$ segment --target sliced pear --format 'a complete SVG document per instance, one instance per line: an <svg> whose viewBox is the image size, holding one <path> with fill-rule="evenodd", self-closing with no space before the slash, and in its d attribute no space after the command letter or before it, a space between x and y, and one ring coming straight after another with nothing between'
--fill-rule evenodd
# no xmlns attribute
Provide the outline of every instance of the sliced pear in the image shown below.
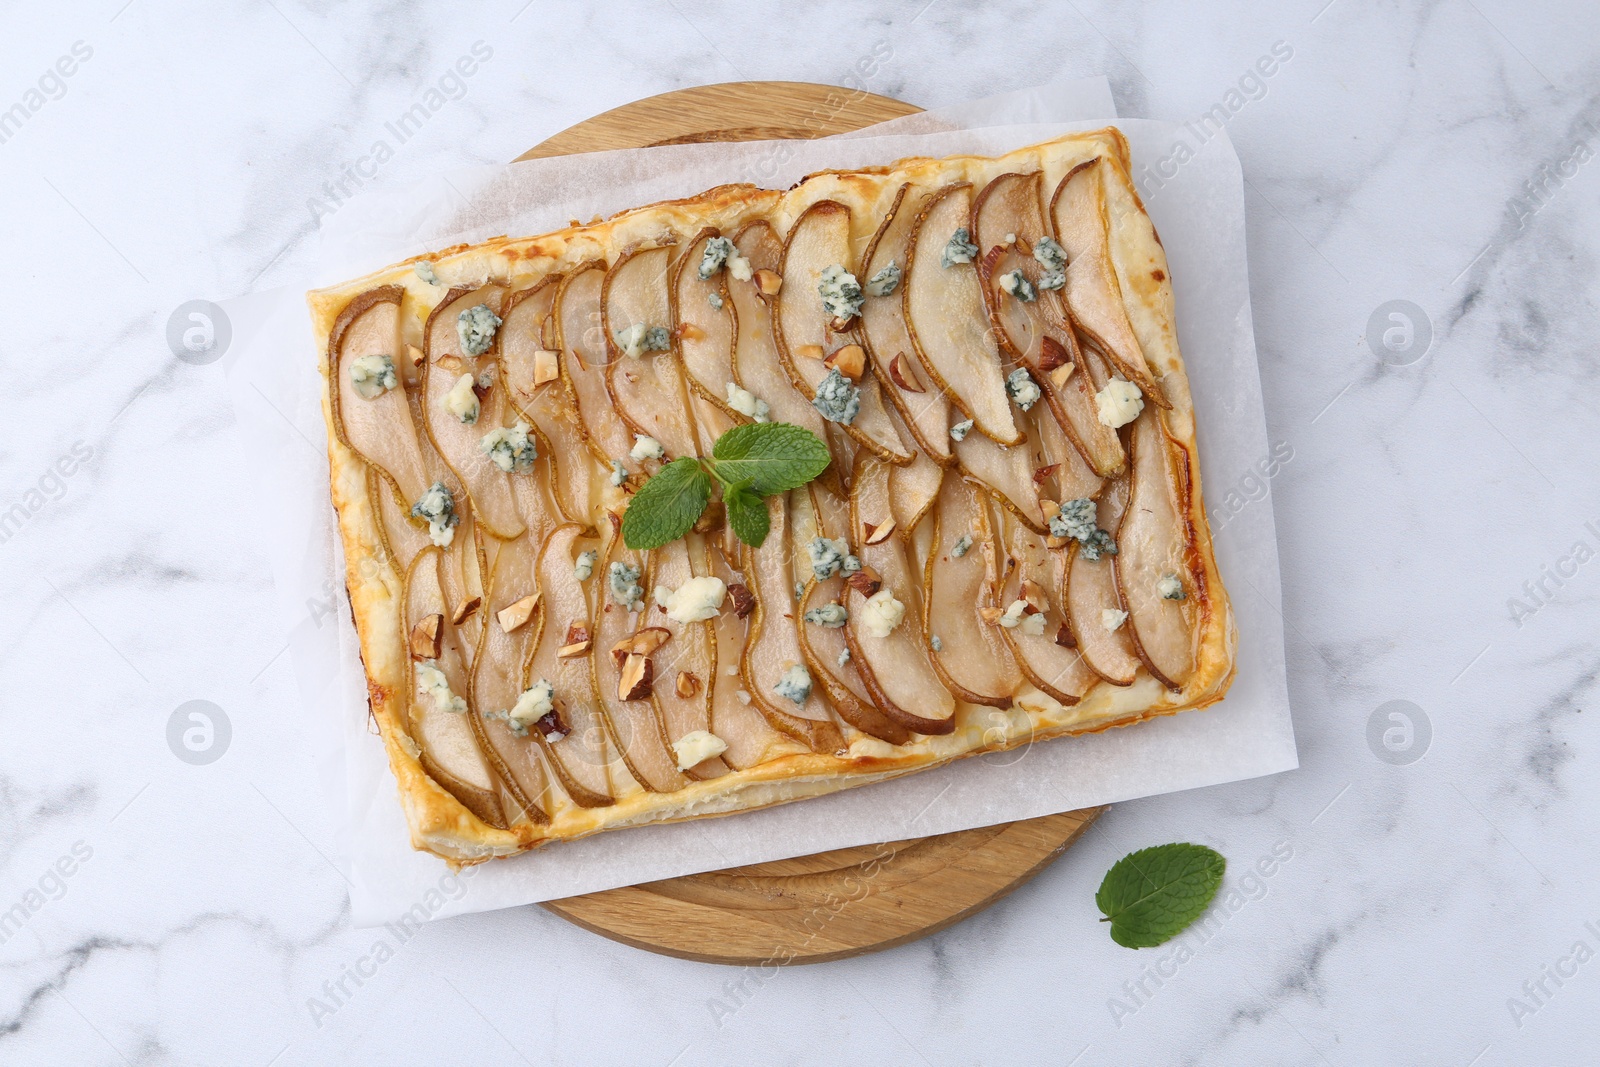
<svg viewBox="0 0 1600 1067"><path fill-rule="evenodd" d="M1073 167L1063 178L1052 195L1050 214L1056 237L1068 256L1065 296L1079 327L1107 354L1118 370L1160 408L1171 405L1153 378L1122 301L1121 290L1110 258L1108 221L1103 180L1104 170L1098 157Z"/></svg>
<svg viewBox="0 0 1600 1067"><path fill-rule="evenodd" d="M551 472L550 483L563 516L569 521L587 522L592 514L592 479L585 433L569 381L562 377L539 381L541 353L559 352L554 348L552 313L561 278L549 278L532 288L507 294L500 338L501 361L512 412L506 418L521 417L538 429L541 439L540 458ZM540 542L549 530L535 531L534 538ZM513 494L518 496L518 479L513 476Z"/></svg>
<svg viewBox="0 0 1600 1067"><path fill-rule="evenodd" d="M738 667L746 644L747 619L726 607L713 622L719 667L711 684L711 732L729 745L721 758L732 767L743 769L785 756L810 753L808 746L775 729L751 701ZM713 551L711 555L712 572L730 587L743 584L743 576L733 569L721 553Z"/></svg>
<svg viewBox="0 0 1600 1067"><path fill-rule="evenodd" d="M843 331L834 331L817 289L822 272L831 265L842 265L848 270L855 261L851 249L851 209L833 200L821 200L809 206L793 224L787 236L778 272L784 281L774 299L773 317L778 355L792 385L809 403L829 369L817 354L830 354L852 342L857 319L851 319ZM850 424L834 424L875 455L898 464L910 462L911 450L890 423L876 379L859 375L860 408Z"/></svg>
<svg viewBox="0 0 1600 1067"><path fill-rule="evenodd" d="M890 483L894 518L899 527L908 532L914 530L935 502L946 470L920 450L910 464L896 468L891 472Z"/></svg>
<svg viewBox="0 0 1600 1067"><path fill-rule="evenodd" d="M998 601L1003 608L1022 598L1044 616L1044 627L1037 635L1028 631L1037 623L1008 628L997 626L1020 668L1032 684L1066 706L1078 702L1099 679L1075 647L1062 646L1057 639L1066 619L1060 597L1066 565L1065 551L1047 549L1040 537L1008 516L1000 516L1007 558L1006 573Z"/></svg>
<svg viewBox="0 0 1600 1067"><path fill-rule="evenodd" d="M564 278L557 293L555 315L558 333L555 347L561 354L560 371L575 399L591 453L602 465L627 455L633 444L633 436L618 413L607 389L606 374L610 349L602 324L601 295L605 279L604 263L593 262L579 266Z"/></svg>
<svg viewBox="0 0 1600 1067"><path fill-rule="evenodd" d="M1195 553L1184 503L1188 496L1187 454L1169 446L1158 409L1147 409L1133 424L1131 435L1131 500L1116 536L1119 549L1114 565L1118 594L1129 615L1127 627L1138 655L1155 678L1171 689L1180 691L1194 670L1197 603L1194 574L1189 563ZM1180 582L1184 599L1165 599L1158 585L1168 575Z"/></svg>
<svg viewBox="0 0 1600 1067"><path fill-rule="evenodd" d="M1107 553L1092 561L1083 556L1078 543L1067 546L1066 585L1063 597L1070 634L1089 668L1110 684L1121 686L1132 685L1140 665L1131 638L1131 631L1125 622L1113 631L1104 626L1103 611L1123 609L1116 590L1113 556ZM1127 506L1129 478L1125 473L1109 483L1098 501L1096 519L1098 527L1111 531L1118 530Z"/></svg>
<svg viewBox="0 0 1600 1067"><path fill-rule="evenodd" d="M844 747L843 735L821 696L821 687L815 685L807 700L799 704L777 694L774 687L789 669L805 662L799 642L788 529L788 508L783 494L767 499L770 522L769 534L760 548L743 547L742 568L755 598L755 608L748 620L749 634L740 665L749 695L773 727L809 745L814 752L836 753Z"/></svg>
<svg viewBox="0 0 1600 1067"><path fill-rule="evenodd" d="M726 398L726 383L734 380L732 358L735 330L735 311L728 298L727 274L722 270L703 280L698 270L708 240L721 235L715 228L706 228L690 241L673 268L672 297L672 323L689 386L701 398L731 414Z"/></svg>
<svg viewBox="0 0 1600 1067"><path fill-rule="evenodd" d="M642 325L671 332L671 320L668 271L672 255L671 247L657 247L623 254L607 273L602 292L602 320L610 361L606 369L606 384L618 412L635 433L651 436L661 443L670 457L694 455L694 433L688 417L682 367L670 347L664 351L647 351L637 358L625 355L616 338L618 332Z"/></svg>
<svg viewBox="0 0 1600 1067"><path fill-rule="evenodd" d="M441 580L452 614L456 607L473 599L483 597L485 580L490 572L483 550L484 542L498 547L499 541L485 536L469 503L460 514L460 521L450 545L444 550L441 559ZM482 619L475 613L457 627L462 654L470 671L474 662Z"/></svg>
<svg viewBox="0 0 1600 1067"><path fill-rule="evenodd" d="M736 315L737 333L734 355L734 382L770 406L769 420L803 426L824 441L828 440L825 421L817 410L795 389L779 363L770 307L752 284L734 282L728 289ZM781 262L783 246L765 220L745 226L734 239L739 255L749 261L753 269L775 269Z"/></svg>
<svg viewBox="0 0 1600 1067"><path fill-rule="evenodd" d="M395 362L397 375L403 371L399 327L403 288L391 285L360 294L345 307L336 320L329 339L330 402L335 432L342 441L391 480L407 504L416 502L433 482L425 462L404 387L395 387L368 401L355 392L349 370L355 359L368 355L389 355Z"/></svg>
<svg viewBox="0 0 1600 1067"><path fill-rule="evenodd" d="M654 703L648 700L625 701L618 698L621 665L609 650L635 630L634 616L614 604L606 603L595 614L594 655L589 657L599 708L630 772L645 788L658 793L672 792L687 785L690 780L679 771L664 722ZM611 562L617 561L643 569L639 554L625 548L619 536L610 539L606 553L595 569L595 582L604 583ZM597 597L604 600L605 593L597 591ZM664 672L657 671L658 683Z"/></svg>
<svg viewBox="0 0 1600 1067"><path fill-rule="evenodd" d="M368 491L379 520L378 527L383 549L383 558L394 566L397 572L403 575L419 553L431 544L423 526L409 516L409 503L403 501L394 485L375 467L368 466Z"/></svg>
<svg viewBox="0 0 1600 1067"><path fill-rule="evenodd" d="M955 443L955 454L962 470L981 485L1000 505L1015 514L1035 530L1042 532L1047 528L1034 479L1038 467L1026 446L1003 447L983 435L969 433L963 441Z"/></svg>
<svg viewBox="0 0 1600 1067"><path fill-rule="evenodd" d="M1040 491L1054 502L1086 497L1098 497L1106 481L1091 468L1052 411L1035 407L1034 436L1049 474L1042 479L1036 474Z"/></svg>
<svg viewBox="0 0 1600 1067"><path fill-rule="evenodd" d="M852 586L846 634L858 672L884 714L921 734L940 734L953 732L956 701L929 659L931 653L916 622L924 616L922 588L911 565L903 531L898 531L869 544L868 524L875 530L893 521L889 483L890 465L863 456L858 461L852 483L851 506L851 533L864 569L876 572L882 587L904 604L904 618L885 637L872 633L861 612L868 599L857 586Z"/></svg>
<svg viewBox="0 0 1600 1067"><path fill-rule="evenodd" d="M968 227L972 195L971 183L962 182L944 187L927 201L919 214L907 246L902 285L903 313L915 354L931 380L966 417L973 419L979 432L1002 444L1013 445L1021 441L1004 383L999 351L989 324L975 267L968 264L941 265L943 251L956 230Z"/></svg>
<svg viewBox="0 0 1600 1067"><path fill-rule="evenodd" d="M922 451L942 466L953 462L949 430L951 403L920 363L906 326L899 284L891 293L879 297L868 291L862 309L860 335L870 357L869 362L883 394L897 411L906 427L901 439L913 439ZM908 184L901 186L890 209L868 246L861 281L865 289L870 279L893 264L903 275L907 262L908 239L925 196Z"/></svg>
<svg viewBox="0 0 1600 1067"><path fill-rule="evenodd" d="M505 386L495 379L480 399L480 414L474 423L464 423L444 408L444 399L464 373L477 377L485 373L498 377L497 347L475 358L462 353L456 323L461 313L482 303L498 314L503 304L503 291L494 285L475 290L452 290L430 315L424 328L425 360L422 367L421 394L425 423L430 440L462 484L471 499L479 522L498 538L507 539L520 535L524 529L511 494L510 476L492 463L479 448L482 437L492 428L500 426Z"/></svg>
<svg viewBox="0 0 1600 1067"><path fill-rule="evenodd" d="M998 612L998 551L983 492L976 485L958 476L944 479L935 511L934 537L924 567L925 608L921 623L931 651L933 637L938 636L941 648L932 652L932 662L945 686L966 702L1006 708L1026 681L1012 653L995 626L980 614L986 609ZM970 538L970 545L959 557L953 549L962 538Z"/></svg>
<svg viewBox="0 0 1600 1067"><path fill-rule="evenodd" d="M407 656L407 696L410 709L408 731L420 747L422 767L430 776L484 822L503 829L509 824L498 797L498 782L475 733L472 706L460 713L439 710L429 698L417 696L414 656ZM402 619L406 634L428 616L443 616L445 602L439 579L439 549L430 545L418 555L405 575L405 603ZM436 663L449 680L452 693L467 696L467 674L451 633L444 633Z"/></svg>
<svg viewBox="0 0 1600 1067"><path fill-rule="evenodd" d="M572 523L558 527L545 542L537 564L542 631L524 677L526 685L543 678L553 685L556 706L569 731L559 740L550 743L536 728L528 733L550 756L552 769L573 801L583 807L608 806L614 802L610 751L594 691L589 655L560 656L572 626L579 625L593 635L594 622L585 586L574 577L575 543L586 534L584 527Z"/></svg>
<svg viewBox="0 0 1600 1067"><path fill-rule="evenodd" d="M661 610L647 610L640 624L665 629L671 636L655 655L655 682L652 698L666 731L668 742L675 742L695 731L711 731L710 682L717 669L716 646L709 622L679 623ZM703 538L691 533L650 552L644 587L648 592L661 585L674 591L694 577L710 575ZM717 756L688 768L689 777L704 780L728 773L730 767ZM694 680L687 693L679 693L675 682L678 672L687 672ZM697 558L698 567L691 564L691 550Z"/></svg>

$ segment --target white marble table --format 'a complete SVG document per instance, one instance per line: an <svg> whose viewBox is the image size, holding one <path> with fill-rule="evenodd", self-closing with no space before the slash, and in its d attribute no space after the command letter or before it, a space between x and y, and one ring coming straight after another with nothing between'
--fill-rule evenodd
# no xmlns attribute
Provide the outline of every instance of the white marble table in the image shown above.
<svg viewBox="0 0 1600 1067"><path fill-rule="evenodd" d="M1007 1063L1578 1064L1595 1062L1600 983L1595 715L1600 537L1597 268L1600 263L1600 8L1573 0L1258 4L888 4L868 21L843 2L784 14L760 4L614 3L592 14L568 4L395 5L373 13L288 0L238 6L110 0L78 5L12 5L0 43L0 230L13 284L0 404L0 572L7 609L0 623L0 1064L660 1063ZM889 53L866 87L930 106L1072 74L1109 73L1124 113L1193 121L1197 141L1224 122L1246 167L1255 324L1276 463L1207 490L1215 507L1276 509L1301 769L1284 776L1117 806L1065 860L983 915L918 944L836 965L745 973L651 956L590 936L535 908L444 921L412 936L352 928L311 768L285 721L297 687L269 623L270 577L236 516L239 457L220 367L179 362L164 338L174 308L288 282L307 269L321 204L459 163L500 161L593 112L677 86L750 77L842 82L872 50ZM1106 938L1091 897L1108 864L1131 849L1176 838L1207 841L1229 856L1232 900L1214 910L1211 930L1136 955ZM166 731L177 707L212 701L232 726L224 758L202 766L175 759ZM387 126L433 88L442 103L400 143ZM446 78L481 41L472 77Z"/></svg>

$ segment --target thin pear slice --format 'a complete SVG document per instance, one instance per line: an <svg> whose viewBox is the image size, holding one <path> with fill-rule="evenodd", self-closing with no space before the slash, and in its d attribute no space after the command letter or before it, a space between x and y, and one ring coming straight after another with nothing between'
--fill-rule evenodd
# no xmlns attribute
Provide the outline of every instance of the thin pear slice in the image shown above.
<svg viewBox="0 0 1600 1067"><path fill-rule="evenodd" d="M368 466L368 491L379 519L378 526L383 549L383 560L393 565L398 574L403 575L419 553L431 544L423 527L409 516L409 504L401 499L396 488L377 468Z"/></svg>
<svg viewBox="0 0 1600 1067"><path fill-rule="evenodd" d="M1021 441L1003 379L999 350L990 327L974 265L956 263L946 268L941 262L944 250L956 230L968 227L973 192L970 183L960 182L945 187L930 198L919 214L907 246L902 285L903 314L916 355L929 378L966 417L973 419L979 432L1002 444L1013 445Z"/></svg>
<svg viewBox="0 0 1600 1067"><path fill-rule="evenodd" d="M1128 626L1136 651L1152 675L1170 689L1181 690L1195 669L1196 600L1194 575L1188 563L1195 553L1185 508L1181 505L1188 495L1187 454L1169 447L1158 409L1147 409L1134 423L1131 434L1131 502L1116 534L1119 550L1114 566L1119 596L1129 615ZM1184 599L1165 599L1158 585L1168 575L1178 578L1185 595Z"/></svg>
<svg viewBox="0 0 1600 1067"><path fill-rule="evenodd" d="M532 288L508 294L500 338L502 371L509 391L507 395L513 413L506 418L523 417L540 432L540 457L551 471L550 482L562 513L568 521L587 522L593 511L592 480L585 433L570 384L564 376L536 383L536 364L539 352L556 352L552 315L561 278L548 278ZM513 476L513 493L517 495L517 479ZM533 535L541 541L547 530Z"/></svg>
<svg viewBox="0 0 1600 1067"><path fill-rule="evenodd" d="M1032 461L1027 447L1003 447L983 435L969 433L965 439L955 444L955 454L963 471L982 486L1003 507L1015 514L1035 530L1043 532L1047 527L1034 481L1037 466Z"/></svg>
<svg viewBox="0 0 1600 1067"><path fill-rule="evenodd" d="M879 297L868 291L862 308L860 334L883 395L889 400L905 424L902 439L914 440L921 450L942 466L954 462L948 432L951 402L924 369L907 330L899 285L892 292ZM924 196L908 184L901 186L890 209L868 246L861 280L863 285L892 264L903 273L907 263L907 245Z"/></svg>
<svg viewBox="0 0 1600 1067"><path fill-rule="evenodd" d="M526 685L543 678L552 684L557 709L569 730L559 741L550 742L535 728L528 733L551 757L552 769L573 801L583 807L606 807L615 801L609 773L611 756L596 701L589 658L594 652L564 657L559 654L573 625L584 627L592 638L594 623L584 585L574 577L575 545L586 529L576 523L558 527L545 542L536 567L543 624L535 652L524 675Z"/></svg>
<svg viewBox="0 0 1600 1067"><path fill-rule="evenodd" d="M868 598L854 588L848 604L850 615L845 631L858 671L884 714L921 734L942 734L954 731L956 699L943 684L930 659L930 651L916 622L924 616L922 589L910 561L904 534L897 529L874 544L867 543L869 523L875 530L893 521L889 485L890 465L862 456L856 466L851 495L851 530L863 567L876 571L885 589L904 604L905 616L884 638L869 632L862 620L862 609Z"/></svg>
<svg viewBox="0 0 1600 1067"><path fill-rule="evenodd" d="M807 207L791 227L785 241L779 271L783 284L773 299L773 315L778 355L794 389L809 403L830 369L816 355L829 353L854 340L855 319L842 331L835 331L817 288L824 269L837 264L849 270L854 262L851 243L851 209L833 200L821 200ZM858 412L849 424L834 424L878 457L897 464L909 462L912 452L888 418L884 402L875 378L864 374L855 383L860 391ZM755 284L734 282L735 286Z"/></svg>
<svg viewBox="0 0 1600 1067"><path fill-rule="evenodd" d="M840 575L818 583L813 574L801 574L805 589L798 608L800 643L813 678L823 685L836 715L855 728L892 744L904 744L911 736L906 727L882 714L874 705L874 698L851 661L843 627L828 627L805 620L805 612L831 604L846 605L849 591ZM809 571L809 567L798 562L807 559L806 545L816 536L847 537L848 520L828 528L818 523L815 497L828 491L816 486L809 495L798 491L792 495L792 548L798 571Z"/></svg>
<svg viewBox="0 0 1600 1067"><path fill-rule="evenodd" d="M484 583L489 571L481 550L483 541L498 544L493 538L486 538L468 502L459 513L460 522L450 545L443 550L441 561L441 580L451 617L458 607L484 594ZM461 652L470 672L474 661L482 618L475 611L458 625Z"/></svg>
<svg viewBox="0 0 1600 1067"><path fill-rule="evenodd" d="M997 611L998 551L983 492L976 485L960 477L945 478L935 510L934 538L924 568L925 607L922 619L924 637L932 650L932 638L939 637L940 649L932 652L932 662L945 686L966 702L1006 708L1026 681L1012 653L998 632L999 627L981 617L983 609ZM970 545L959 557L953 549L962 538L970 538Z"/></svg>
<svg viewBox="0 0 1600 1067"><path fill-rule="evenodd" d="M894 518L900 529L909 532L914 530L935 502L946 470L920 450L910 464L896 468L891 472L890 483Z"/></svg>
<svg viewBox="0 0 1600 1067"><path fill-rule="evenodd" d="M724 610L713 621L719 667L712 686L711 711L712 732L729 746L721 758L736 769L745 769L783 756L810 753L809 747L772 727L764 716L751 702L738 666L746 643L746 622L732 610ZM730 586L742 582L742 577L719 551L711 554L712 573Z"/></svg>
<svg viewBox="0 0 1600 1067"><path fill-rule="evenodd" d="M389 355L395 364L397 376L402 374L404 358L399 332L401 302L404 290L397 285L362 292L345 307L335 322L329 341L330 402L335 432L343 442L392 481L405 501L415 503L433 482L425 463L403 383L369 401L355 392L349 371L355 359L368 355Z"/></svg>
<svg viewBox="0 0 1600 1067"><path fill-rule="evenodd" d="M1057 638L1065 622L1064 608L1059 601L1066 564L1066 552L1047 548L1040 537L1006 515L1000 518L1007 558L1006 574L998 601L1004 607L1019 599L1027 600L1030 592L1045 599L1041 612L1045 621L1041 634L1028 633L1023 626L998 628L1022 671L1034 686L1067 706L1078 702L1099 679L1076 648L1059 644Z"/></svg>
<svg viewBox="0 0 1600 1067"><path fill-rule="evenodd" d="M504 829L509 825L498 798L498 784L474 729L473 703L465 712L440 711L428 697L417 695L415 655L407 654L407 693L410 710L408 732L418 744L422 765L428 775L486 823ZM439 550L431 545L417 556L405 577L404 633L408 634L428 616L445 614L445 602L439 579ZM441 624L443 632L437 664L449 681L452 693L467 696L467 673L447 624Z"/></svg>
<svg viewBox="0 0 1600 1067"><path fill-rule="evenodd" d="M608 392L605 377L610 350L602 325L601 294L605 279L604 263L590 262L578 267L564 278L557 293L555 313L557 332L555 349L561 353L560 370L575 400L591 454L603 465L627 455L633 444L632 434L619 415Z"/></svg>
<svg viewBox="0 0 1600 1067"><path fill-rule="evenodd" d="M495 347L475 358L462 353L457 329L459 314L482 303L498 314L502 306L503 291L494 285L475 290L453 289L428 317L424 332L425 358L422 369L421 390L425 423L431 442L465 488L480 523L498 538L509 539L520 535L525 528L518 515L507 474L490 461L479 446L483 435L499 425L505 386L496 379L481 399L479 418L473 423L465 423L444 408L444 399L464 373L476 377L497 364Z"/></svg>
<svg viewBox="0 0 1600 1067"><path fill-rule="evenodd" d="M1106 481L1089 466L1061 423L1051 411L1035 407L1033 426L1035 440L1049 473L1041 479L1036 475L1041 491L1052 500L1059 501L1086 497L1091 498L1098 497Z"/></svg>
<svg viewBox="0 0 1600 1067"><path fill-rule="evenodd" d="M1122 609L1116 588L1113 556L1107 553L1092 561L1083 556L1076 541L1067 549L1066 585L1063 597L1070 634L1089 668L1106 681L1117 686L1132 685L1140 664L1132 643L1130 629L1125 622L1115 630L1105 629L1102 612ZM1097 503L1096 523L1102 529L1116 531L1121 524L1128 497L1128 475L1122 475L1110 482Z"/></svg>
<svg viewBox="0 0 1600 1067"><path fill-rule="evenodd" d="M671 247L657 247L623 254L607 273L602 292L602 323L610 360L606 370L606 385L618 412L635 433L651 436L661 443L670 457L694 455L694 432L688 417L682 368L670 345L666 351L648 351L637 357L626 356L616 339L617 333L639 325L671 331L671 320L668 271L672 255Z"/></svg>
<svg viewBox="0 0 1600 1067"><path fill-rule="evenodd" d="M759 549L744 545L742 567L756 602L749 620L749 634L741 662L741 670L750 696L774 728L808 744L814 752L836 753L844 748L843 736L816 686L802 704L776 694L775 685L790 668L805 663L798 639L788 528L788 507L782 494L767 499L770 524L768 535Z"/></svg>
<svg viewBox="0 0 1600 1067"><path fill-rule="evenodd" d="M726 271L720 271L703 280L698 271L707 242L720 234L715 228L706 228L690 241L673 268L672 297L672 324L689 387L701 398L732 414L726 399L726 383L734 380L732 358L735 330L735 312L729 301Z"/></svg>
<svg viewBox="0 0 1600 1067"><path fill-rule="evenodd" d="M633 614L612 603L607 603L595 614L594 655L589 657L600 711L629 771L648 790L660 793L673 792L686 786L690 780L679 771L661 715L650 700L623 701L619 698L620 664L609 651L636 628ZM595 582L603 583L612 561L643 568L639 553L626 549L619 537L611 538L606 553L595 569ZM605 593L597 590L596 596L604 601Z"/></svg>
<svg viewBox="0 0 1600 1067"><path fill-rule="evenodd" d="M671 636L654 655L655 680L651 697L671 743L695 731L711 731L710 680L717 673L716 648L709 621L680 623L658 608L645 612L640 625L665 628ZM644 587L648 592L660 586L675 591L695 576L708 576L709 570L703 539L692 533L693 545L686 539L675 540L651 552ZM730 767L717 756L688 768L689 777L704 780L728 773ZM681 671L692 679L688 695L681 695L676 684ZM691 565L691 552L698 557L698 566Z"/></svg>
<svg viewBox="0 0 1600 1067"><path fill-rule="evenodd" d="M1128 380L1133 382L1160 408L1171 405L1153 378L1122 301L1121 290L1110 258L1108 221L1103 182L1104 169L1098 157L1073 167L1062 179L1051 198L1050 214L1056 237L1068 256L1065 295L1069 307L1080 328L1102 349Z"/></svg>

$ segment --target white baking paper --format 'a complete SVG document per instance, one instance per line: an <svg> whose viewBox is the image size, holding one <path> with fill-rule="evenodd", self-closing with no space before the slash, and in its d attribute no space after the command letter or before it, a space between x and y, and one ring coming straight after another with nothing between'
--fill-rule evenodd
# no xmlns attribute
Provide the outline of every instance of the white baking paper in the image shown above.
<svg viewBox="0 0 1600 1067"><path fill-rule="evenodd" d="M1224 134L1196 148L1176 124L1119 119L1131 144L1136 178L1167 249L1176 295L1180 338L1196 407L1203 481L1213 518L1217 559L1234 604L1239 631L1238 676L1226 700L1214 707L1089 736L1064 738L826 797L732 817L617 831L473 868L459 879L437 858L413 851L383 750L368 721L365 683L341 580L342 563L331 510L318 376L303 290L352 278L410 255L502 234L529 234L742 178L781 188L815 170L882 164L910 155L996 154L1069 131L1095 128L1115 118L1103 78L1086 83L1061 83L906 119L851 135L818 141L673 146L462 169L408 187L371 190L329 218L318 276L299 285L225 303L234 334L225 365L253 476L239 507L262 536L299 687L298 707L283 714L280 728L301 738L327 790L340 865L350 882L353 922L359 926L496 909L697 872L850 846L964 829L1275 773L1297 766L1286 683L1277 550L1270 499L1257 499L1269 455L1248 296L1241 170Z"/></svg>

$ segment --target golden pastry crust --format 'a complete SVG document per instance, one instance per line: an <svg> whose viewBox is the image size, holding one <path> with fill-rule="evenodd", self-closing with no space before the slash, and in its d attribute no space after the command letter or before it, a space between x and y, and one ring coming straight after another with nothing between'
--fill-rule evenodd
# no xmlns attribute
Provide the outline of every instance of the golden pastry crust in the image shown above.
<svg viewBox="0 0 1600 1067"><path fill-rule="evenodd" d="M909 158L887 167L815 173L785 193L734 184L531 238L501 238L446 250L430 258L444 285L424 283L408 260L339 286L307 294L321 357L333 500L344 550L347 584L372 706L416 846L457 865L470 864L607 829L750 810L923 770L976 752L993 751L1062 735L1092 732L1213 704L1224 696L1235 670L1235 631L1231 608L1215 563L1201 493L1192 404L1176 340L1172 290L1164 250L1128 176L1127 146L1119 130L1065 136L996 157ZM561 806L547 823L526 820L498 829L478 817L431 777L407 725L410 681L402 576L384 532L366 461L347 443L336 416L338 392L332 374L336 336L359 308L381 298L400 300L403 337L420 339L424 320L465 287L495 280L517 291L591 261L613 262L620 253L642 245L687 242L708 226L730 235L752 220L765 219L782 235L808 206L824 198L846 204L858 220L855 250L859 256L904 181L931 187L964 180L979 188L995 175L1039 169L1049 190L1076 164L1098 157L1107 164L1105 198L1111 233L1111 256L1129 321L1172 406L1161 420L1179 469L1198 622L1196 667L1181 691L1170 692L1142 669L1132 686L1094 685L1076 705L1064 706L1031 688L1008 711L960 703L953 732L894 745L857 733L844 754L795 752L664 794L634 788L606 807Z"/></svg>

